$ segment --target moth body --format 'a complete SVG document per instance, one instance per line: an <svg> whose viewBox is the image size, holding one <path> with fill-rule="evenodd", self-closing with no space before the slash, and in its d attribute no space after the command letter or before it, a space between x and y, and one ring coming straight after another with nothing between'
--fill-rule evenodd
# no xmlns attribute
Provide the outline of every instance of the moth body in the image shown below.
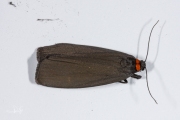
<svg viewBox="0 0 180 120"><path fill-rule="evenodd" d="M141 61L137 59L133 56L125 53L98 47L80 45L70 44L61 43L55 45L42 47L38 48L37 52L37 56L38 64L36 72L36 82L39 84L51 87L68 88L79 88L90 87L108 84L116 82L127 83L127 77L133 77L139 79L142 77L134 73L144 70L145 66L145 62L141 60Z"/></svg>

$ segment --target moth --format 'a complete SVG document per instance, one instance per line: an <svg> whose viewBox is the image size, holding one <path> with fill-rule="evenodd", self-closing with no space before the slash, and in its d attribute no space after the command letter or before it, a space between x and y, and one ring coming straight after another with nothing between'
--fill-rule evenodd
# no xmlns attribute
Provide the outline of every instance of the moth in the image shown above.
<svg viewBox="0 0 180 120"><path fill-rule="evenodd" d="M139 60L133 56L125 53L113 50L102 48L90 46L71 44L63 43L59 43L61 44L57 44L49 46L41 47L37 49L37 58L38 62L35 79L38 84L50 87L65 88L80 88L97 86L104 85L116 82L127 83L127 78L132 77L140 80L141 76L136 74L136 73L141 71L146 70L146 63L148 52L145 60ZM153 26L150 35L151 36L152 31L154 27L158 22ZM148 44L148 51L149 49L149 42ZM148 40L150 41L150 36Z"/></svg>

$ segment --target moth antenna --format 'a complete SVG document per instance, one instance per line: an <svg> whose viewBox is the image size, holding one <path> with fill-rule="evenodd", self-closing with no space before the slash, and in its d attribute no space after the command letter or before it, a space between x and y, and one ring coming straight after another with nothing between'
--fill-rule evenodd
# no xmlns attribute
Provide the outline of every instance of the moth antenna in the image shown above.
<svg viewBox="0 0 180 120"><path fill-rule="evenodd" d="M149 37L148 45L147 52L146 56L145 61L146 62L148 55L149 49L149 45L152 32L154 28L159 21L159 19L153 27L152 27Z"/></svg>
<svg viewBox="0 0 180 120"><path fill-rule="evenodd" d="M147 69L145 69L146 71L146 77L147 87L150 95L156 103L157 104L158 104L154 97L152 95L149 88L148 82Z"/></svg>
<svg viewBox="0 0 180 120"><path fill-rule="evenodd" d="M148 45L147 52L146 56L145 61L146 62L148 56L149 50L149 45L152 32L154 28L159 21L159 19L152 28L150 33L149 38ZM158 104L154 97L152 95L149 88L148 82L148 78L147 69L145 67L146 73L146 78L147 86L149 93L152 98L156 103L157 104Z"/></svg>

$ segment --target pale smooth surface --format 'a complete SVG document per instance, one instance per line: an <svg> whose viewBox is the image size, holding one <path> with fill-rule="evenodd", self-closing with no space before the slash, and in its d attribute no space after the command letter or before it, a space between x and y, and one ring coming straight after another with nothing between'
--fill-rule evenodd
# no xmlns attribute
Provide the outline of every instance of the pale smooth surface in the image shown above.
<svg viewBox="0 0 180 120"><path fill-rule="evenodd" d="M8 0L0 0L0 7L0 77L1 81L0 86L0 116L1 120L180 120L180 64L180 1L178 0L140 0L136 1L122 0L35 0L12 0L16 7L9 5ZM158 19L160 21L153 31L147 65L150 91L157 101L158 105L154 102L147 91L145 75L145 71L140 73L143 77L139 80L128 78L129 84L116 83L103 86L81 89L67 89L53 88L37 85L34 81L35 71L37 63L36 58L36 49L41 46L51 45L58 43L70 43L97 46L117 50L131 54L141 59L145 59L149 34L152 27ZM37 19L53 19L53 21L37 21Z"/></svg>

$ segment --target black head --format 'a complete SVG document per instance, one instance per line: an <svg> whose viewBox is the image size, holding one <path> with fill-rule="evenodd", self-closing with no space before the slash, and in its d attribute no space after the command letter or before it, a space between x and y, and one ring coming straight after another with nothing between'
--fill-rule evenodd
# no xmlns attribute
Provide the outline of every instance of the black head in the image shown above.
<svg viewBox="0 0 180 120"><path fill-rule="evenodd" d="M141 60L140 63L140 67L142 71L146 68L146 64L145 61Z"/></svg>

